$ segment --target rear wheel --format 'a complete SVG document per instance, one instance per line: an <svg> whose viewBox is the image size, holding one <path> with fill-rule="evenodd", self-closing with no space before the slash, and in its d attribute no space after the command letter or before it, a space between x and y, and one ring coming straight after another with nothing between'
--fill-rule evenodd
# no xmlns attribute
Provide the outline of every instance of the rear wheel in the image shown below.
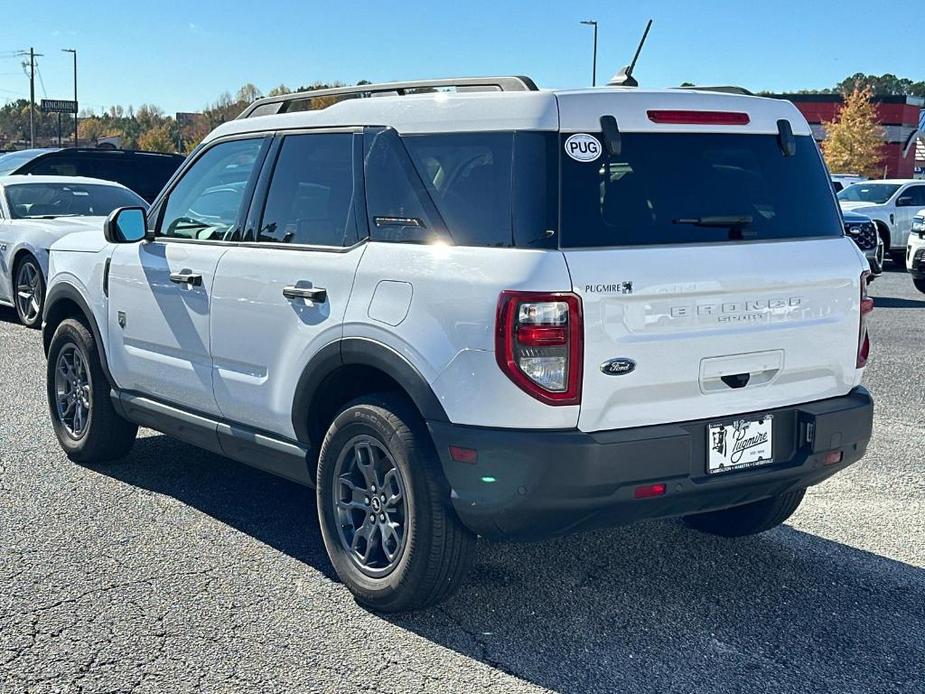
<svg viewBox="0 0 925 694"><path fill-rule="evenodd" d="M359 602L381 612L397 612L424 608L445 599L459 587L474 557L476 537L462 525L449 504L449 494L442 483L439 463L430 439L417 413L401 399L388 395L365 397L346 406L330 426L321 448L317 474L317 505L324 545L338 575Z"/></svg>
<svg viewBox="0 0 925 694"><path fill-rule="evenodd" d="M913 282L916 289L925 294L925 278L920 278L918 279L913 279Z"/></svg>
<svg viewBox="0 0 925 694"><path fill-rule="evenodd" d="M783 523L797 508L805 495L805 488L732 508L686 516L683 519L686 524L700 531L726 537L737 537L757 534L771 529Z"/></svg>
<svg viewBox="0 0 925 694"><path fill-rule="evenodd" d="M118 416L110 398L110 387L101 366L100 355L91 332L81 323L73 319L67 319L59 325L49 346L47 368L47 395L54 431L61 446L70 459L82 463L98 463L122 457L131 449L137 435L137 426Z"/></svg>
<svg viewBox="0 0 925 694"><path fill-rule="evenodd" d="M15 305L19 321L28 327L37 328L41 325L45 291L45 283L40 266L36 258L31 255L26 255L17 263L14 275Z"/></svg>

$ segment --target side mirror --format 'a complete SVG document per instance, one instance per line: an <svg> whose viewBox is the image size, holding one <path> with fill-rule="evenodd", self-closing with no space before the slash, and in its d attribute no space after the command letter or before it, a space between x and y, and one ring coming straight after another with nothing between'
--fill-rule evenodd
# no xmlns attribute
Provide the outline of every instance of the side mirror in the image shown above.
<svg viewBox="0 0 925 694"><path fill-rule="evenodd" d="M134 243L144 240L147 236L147 224L146 211L141 207L123 207L115 210L109 215L104 224L104 236L108 243Z"/></svg>
<svg viewBox="0 0 925 694"><path fill-rule="evenodd" d="M913 202L911 196L902 196L897 199L896 206L899 207L912 206Z"/></svg>

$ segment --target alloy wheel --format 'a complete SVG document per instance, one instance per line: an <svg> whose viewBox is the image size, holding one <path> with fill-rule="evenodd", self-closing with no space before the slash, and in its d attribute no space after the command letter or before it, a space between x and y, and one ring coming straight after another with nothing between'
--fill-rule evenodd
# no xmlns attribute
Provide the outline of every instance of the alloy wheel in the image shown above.
<svg viewBox="0 0 925 694"><path fill-rule="evenodd" d="M339 539L342 547L361 571L372 577L382 577L391 572L401 559L407 537L408 510L405 480L386 447L372 436L360 435L350 440L341 450L334 469L332 496Z"/></svg>
<svg viewBox="0 0 925 694"><path fill-rule="evenodd" d="M17 275L16 283L17 293L16 300L20 315L26 323L33 324L38 318L41 311L42 293L41 273L32 260L27 260L20 265Z"/></svg>
<svg viewBox="0 0 925 694"><path fill-rule="evenodd" d="M55 390L56 412L59 420L71 438L82 439L88 428L92 404L91 379L87 362L81 351L72 343L68 343L60 351L56 362L55 375Z"/></svg>

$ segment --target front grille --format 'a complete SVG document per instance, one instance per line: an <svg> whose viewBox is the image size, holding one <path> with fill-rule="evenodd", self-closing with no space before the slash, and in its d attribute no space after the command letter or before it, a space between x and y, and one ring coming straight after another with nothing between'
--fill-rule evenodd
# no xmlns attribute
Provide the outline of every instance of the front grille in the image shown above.
<svg viewBox="0 0 925 694"><path fill-rule="evenodd" d="M877 234L875 225L871 223L845 223L845 232L853 239L860 249L864 251L874 249L877 245Z"/></svg>
<svg viewBox="0 0 925 694"><path fill-rule="evenodd" d="M916 250L915 255L911 264L913 270L917 271L922 269L923 261L925 254L925 248Z"/></svg>

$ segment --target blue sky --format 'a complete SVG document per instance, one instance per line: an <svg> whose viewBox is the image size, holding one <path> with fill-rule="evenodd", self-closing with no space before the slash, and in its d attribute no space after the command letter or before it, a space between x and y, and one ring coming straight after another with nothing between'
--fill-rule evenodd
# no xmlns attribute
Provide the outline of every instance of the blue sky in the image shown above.
<svg viewBox="0 0 925 694"><path fill-rule="evenodd" d="M282 82L291 87L318 80L351 82L485 74L527 74L547 88L590 85L591 29L578 23L583 19L599 20L599 83L630 59L647 18L656 20L635 74L643 86L664 87L687 81L703 84L738 84L753 89L785 90L831 86L848 74L890 72L917 80L925 79L925 58L913 8L920 0L880 11L872 0L780 0L773 2L678 0L527 2L482 1L324 2L276 0L242 3L237 0L186 2L167 0L148 3L46 0L32 9L5 13L0 26L0 102L28 94L28 81L12 51L33 46L45 56L38 61L45 88L38 82L35 98L71 98L71 57L60 48L79 49L80 107L98 110L111 104L157 103L168 112L195 110L250 81L265 91Z"/></svg>

